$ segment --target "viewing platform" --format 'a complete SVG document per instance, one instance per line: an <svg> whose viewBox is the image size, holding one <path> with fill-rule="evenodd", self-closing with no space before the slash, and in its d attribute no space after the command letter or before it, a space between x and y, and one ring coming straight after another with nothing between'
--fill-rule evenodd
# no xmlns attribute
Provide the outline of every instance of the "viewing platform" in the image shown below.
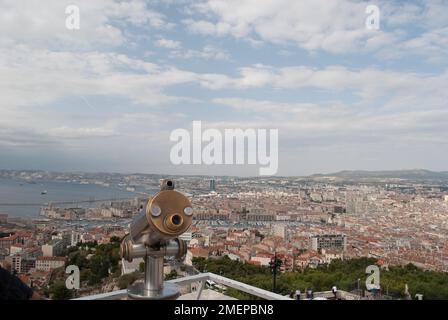
<svg viewBox="0 0 448 320"><path fill-rule="evenodd" d="M259 298L267 300L293 300L289 296L285 296L253 286L212 273L201 273L167 281L166 282L178 285L181 289L181 295L177 300L237 300L225 294L227 288L232 288ZM73 300L127 300L128 296L127 289L77 298ZM336 300L359 300L362 298L359 295L344 291L337 291ZM313 300L335 300L334 295L331 291L325 291L323 292L314 292L313 296ZM211 283L223 289L210 289L206 285ZM306 298L303 293L301 300L312 300Z"/></svg>

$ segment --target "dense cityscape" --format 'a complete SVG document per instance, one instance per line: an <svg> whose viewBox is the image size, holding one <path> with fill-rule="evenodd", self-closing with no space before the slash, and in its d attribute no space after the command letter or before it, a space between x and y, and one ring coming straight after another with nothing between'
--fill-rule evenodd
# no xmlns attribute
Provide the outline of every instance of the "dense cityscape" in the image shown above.
<svg viewBox="0 0 448 320"><path fill-rule="evenodd" d="M343 172L335 174L304 177L288 177L248 178L193 176L172 176L178 189L190 198L195 212L193 226L182 238L188 241L188 251L183 266L168 263L165 274L176 275L186 274L196 258L212 259L225 256L232 260L267 268L274 256L281 260L280 272L302 272L307 269L327 265L333 261L365 257L374 258L381 267L413 265L422 270L448 272L448 181L445 173L437 173L421 170L388 172ZM86 185L93 184L135 192L135 197L128 199L95 199L94 195L84 202L69 204L43 203L39 214L32 218L17 217L9 214L6 204L0 211L0 266L16 274L26 283L48 296L55 294L51 287L63 267L73 262L78 250L87 250L86 260L96 259L95 246L107 244L114 255L114 245L129 232L129 224L134 216L144 208L150 196L157 191L161 176L140 174L76 173L55 173L39 171L12 171L2 170L0 179L8 179L21 183L39 183L44 180ZM115 256L116 261L106 269L105 276L115 276L115 281L93 280L84 273L85 282L78 294L83 295L110 291L124 287L118 280L139 270L141 260L133 263L122 262Z"/></svg>

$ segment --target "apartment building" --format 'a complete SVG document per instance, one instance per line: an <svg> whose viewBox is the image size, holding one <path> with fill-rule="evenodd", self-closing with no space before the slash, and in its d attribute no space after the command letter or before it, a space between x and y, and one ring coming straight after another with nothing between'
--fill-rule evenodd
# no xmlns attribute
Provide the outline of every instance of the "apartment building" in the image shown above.
<svg viewBox="0 0 448 320"><path fill-rule="evenodd" d="M45 271L50 271L57 268L63 267L65 264L65 257L53 257L55 256L49 257L44 256L42 257L37 257L35 266L36 270Z"/></svg>

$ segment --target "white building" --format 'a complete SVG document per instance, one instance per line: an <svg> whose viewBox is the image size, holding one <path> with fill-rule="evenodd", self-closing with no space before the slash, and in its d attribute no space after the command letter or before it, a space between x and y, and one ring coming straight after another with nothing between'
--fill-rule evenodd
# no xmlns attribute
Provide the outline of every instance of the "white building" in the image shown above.
<svg viewBox="0 0 448 320"><path fill-rule="evenodd" d="M13 256L9 256L7 260L11 265L11 270L15 270L15 271L20 273L22 268L21 266L22 260L22 256L20 255L11 255Z"/></svg>
<svg viewBox="0 0 448 320"><path fill-rule="evenodd" d="M315 251L317 251L323 249L327 249L340 250L344 251L346 250L347 242L346 236L342 234L324 234L320 235L315 235L311 237L311 249Z"/></svg>
<svg viewBox="0 0 448 320"><path fill-rule="evenodd" d="M11 271L14 270L18 273L26 273L30 271L30 269L31 269L35 267L35 259L32 258L28 258L22 255L18 254L14 255L12 255L5 258L5 259L10 265Z"/></svg>
<svg viewBox="0 0 448 320"><path fill-rule="evenodd" d="M76 246L77 243L81 241L81 235L80 233L76 231L72 231L71 236L70 245L72 246Z"/></svg>
<svg viewBox="0 0 448 320"><path fill-rule="evenodd" d="M64 244L62 240L60 239L52 239L48 244L42 245L42 250L44 258L45 257L50 257L57 256L62 253L62 252L64 248Z"/></svg>
<svg viewBox="0 0 448 320"><path fill-rule="evenodd" d="M10 255L13 255L21 253L23 250L23 245L19 243L16 243L18 244L11 245L10 250Z"/></svg>
<svg viewBox="0 0 448 320"><path fill-rule="evenodd" d="M36 258L36 267L35 265L36 270L46 271L50 271L57 268L63 267L65 264L65 257L57 257L49 256L51 257L46 256L48 257L40 257Z"/></svg>
<svg viewBox="0 0 448 320"><path fill-rule="evenodd" d="M286 238L286 226L282 224L275 224L273 227L273 235L281 238L284 239Z"/></svg>
<svg viewBox="0 0 448 320"><path fill-rule="evenodd" d="M181 235L179 237L180 240L184 240L188 242L189 242L193 239L192 234L191 232L186 232Z"/></svg>
<svg viewBox="0 0 448 320"><path fill-rule="evenodd" d="M271 263L271 258L269 257L257 256L255 256L251 258L251 261L255 261L260 263L261 266L269 266L270 261Z"/></svg>

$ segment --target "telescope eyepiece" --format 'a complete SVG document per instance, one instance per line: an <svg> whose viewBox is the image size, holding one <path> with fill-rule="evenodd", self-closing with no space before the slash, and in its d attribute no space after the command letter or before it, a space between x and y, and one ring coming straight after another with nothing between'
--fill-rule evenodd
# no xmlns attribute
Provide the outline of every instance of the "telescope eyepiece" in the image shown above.
<svg viewBox="0 0 448 320"><path fill-rule="evenodd" d="M170 230L174 232L175 232L181 228L184 220L181 215L180 215L176 213L176 214L171 215L166 217L165 222L166 227Z"/></svg>
<svg viewBox="0 0 448 320"><path fill-rule="evenodd" d="M182 218L178 215L173 215L171 218L171 222L175 225L177 226L178 225L182 223Z"/></svg>

